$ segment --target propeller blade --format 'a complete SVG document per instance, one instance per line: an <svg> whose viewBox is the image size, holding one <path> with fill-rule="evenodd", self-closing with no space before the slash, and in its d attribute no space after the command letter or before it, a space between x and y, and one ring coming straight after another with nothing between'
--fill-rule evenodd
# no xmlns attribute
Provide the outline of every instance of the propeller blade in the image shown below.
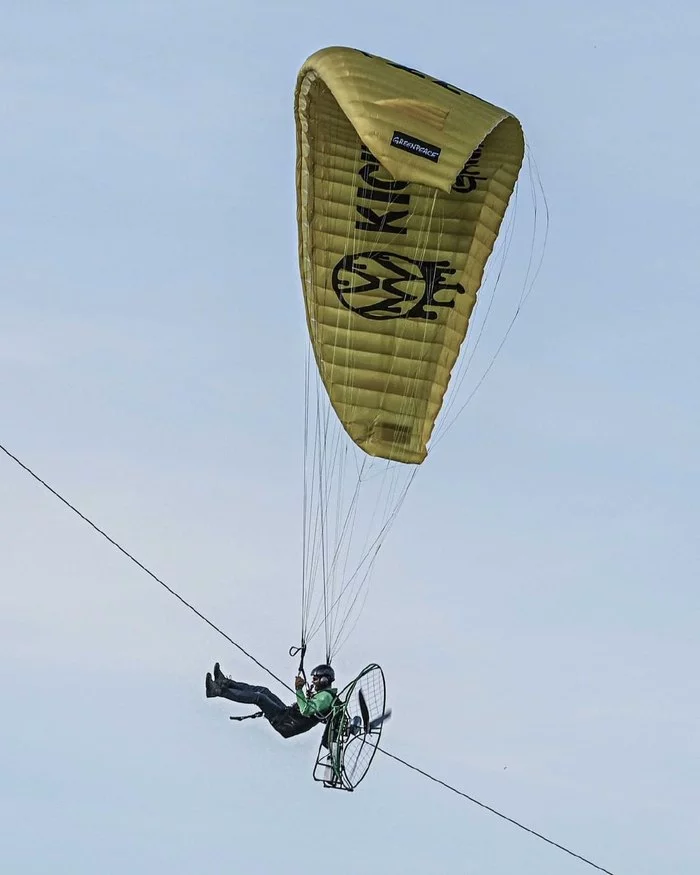
<svg viewBox="0 0 700 875"><path fill-rule="evenodd" d="M383 715L375 719L369 723L369 731L371 732L380 727L385 721L390 719L392 712L389 708Z"/></svg>
<svg viewBox="0 0 700 875"><path fill-rule="evenodd" d="M370 718L368 706L362 689L360 688L358 692L359 705L363 723L365 735L366 734L371 731L370 726Z"/></svg>

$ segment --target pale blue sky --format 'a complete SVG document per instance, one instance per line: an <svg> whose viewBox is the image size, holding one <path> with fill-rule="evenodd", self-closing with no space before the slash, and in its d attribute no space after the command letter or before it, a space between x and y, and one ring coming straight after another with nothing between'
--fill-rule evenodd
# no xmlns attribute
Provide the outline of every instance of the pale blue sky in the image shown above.
<svg viewBox="0 0 700 875"><path fill-rule="evenodd" d="M698 542L699 409L697 161L700 13L693 2L492 2L477 8L440 0L352 4L328 2L6 2L0 30L0 439L162 577L279 673L293 676L287 649L298 635L304 334L296 255L292 97L296 73L306 56L328 44L352 45L424 70L506 107L520 117L539 167L551 212L550 238L540 279L484 387L426 464L380 556L366 611L336 666L346 676L373 659L385 666L394 713L385 747L621 875L696 875L700 867L700 611ZM0 870L9 875L188 875L309 871L305 856L332 854L335 872L561 875L592 870L391 762L380 760L356 795L331 794L310 781L316 738L283 742L264 723L229 724L230 707L203 699L203 674L217 658L235 676L263 683L265 677L3 457L0 461L0 664L4 703L0 725Z"/></svg>

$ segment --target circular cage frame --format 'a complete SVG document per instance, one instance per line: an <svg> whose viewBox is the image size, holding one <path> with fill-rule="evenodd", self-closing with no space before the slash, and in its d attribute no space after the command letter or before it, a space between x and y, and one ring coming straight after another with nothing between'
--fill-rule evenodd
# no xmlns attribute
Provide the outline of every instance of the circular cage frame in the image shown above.
<svg viewBox="0 0 700 875"><path fill-rule="evenodd" d="M332 712L326 720L323 738L319 747L313 774L314 780L321 782L324 787L352 792L367 775L379 745L384 721L388 715L386 711L386 689L383 671L378 664L372 663L365 667L339 694Z"/></svg>

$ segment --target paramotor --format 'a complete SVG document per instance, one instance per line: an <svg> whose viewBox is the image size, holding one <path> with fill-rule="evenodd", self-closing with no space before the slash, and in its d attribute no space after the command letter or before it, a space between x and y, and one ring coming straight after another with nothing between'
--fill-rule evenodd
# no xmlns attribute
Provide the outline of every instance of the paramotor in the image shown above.
<svg viewBox="0 0 700 875"><path fill-rule="evenodd" d="M391 712L386 710L386 694L384 677L381 667L376 664L370 664L350 683L339 694L333 711L327 720L323 738L319 749L313 774L315 780L323 783L324 787L353 791L367 774L380 742L383 724L390 716Z"/></svg>

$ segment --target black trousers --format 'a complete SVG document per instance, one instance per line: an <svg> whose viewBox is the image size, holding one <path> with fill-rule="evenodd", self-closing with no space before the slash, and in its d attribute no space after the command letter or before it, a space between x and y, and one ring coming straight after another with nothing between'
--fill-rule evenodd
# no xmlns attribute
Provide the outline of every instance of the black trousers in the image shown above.
<svg viewBox="0 0 700 875"><path fill-rule="evenodd" d="M263 686L256 686L237 681L227 679L221 682L221 696L235 702L257 706L269 721L281 715L288 707L284 702L267 688Z"/></svg>

